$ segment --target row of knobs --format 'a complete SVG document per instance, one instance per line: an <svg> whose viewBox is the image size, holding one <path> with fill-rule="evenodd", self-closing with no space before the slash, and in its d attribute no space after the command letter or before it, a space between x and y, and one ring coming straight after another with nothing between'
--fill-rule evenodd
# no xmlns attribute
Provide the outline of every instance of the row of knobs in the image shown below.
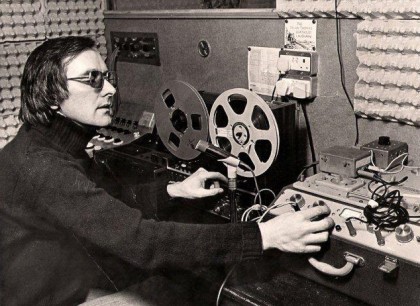
<svg viewBox="0 0 420 306"><path fill-rule="evenodd" d="M99 141L102 141L106 143L112 143L116 145L120 145L124 142L119 138L115 138L109 135L105 135L101 133L99 134L94 136L93 139L95 139Z"/></svg>
<svg viewBox="0 0 420 306"><path fill-rule="evenodd" d="M414 237L414 233L411 227L406 224L402 224L395 228L395 236L398 242L402 243L406 243L411 241ZM290 199L291 202L295 203L299 210L301 208L305 205L305 200L301 194L298 193L291 196ZM356 236L356 229L352 226L351 222L346 221L346 225L347 225L351 236ZM375 231L371 229L371 231L374 231L377 236L379 245L383 245L385 242L381 235L380 231ZM326 206L327 204L322 200L316 200L312 205L312 207L319 206ZM336 230L341 232L341 226L336 225ZM416 238L419 243L420 241L420 236Z"/></svg>

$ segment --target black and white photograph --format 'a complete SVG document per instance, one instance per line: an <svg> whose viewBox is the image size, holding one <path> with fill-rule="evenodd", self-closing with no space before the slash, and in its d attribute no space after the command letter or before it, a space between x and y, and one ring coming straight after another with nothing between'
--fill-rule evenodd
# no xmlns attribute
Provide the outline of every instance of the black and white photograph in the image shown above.
<svg viewBox="0 0 420 306"><path fill-rule="evenodd" d="M0 0L0 306L324 306L418 306L420 297L420 0Z"/></svg>

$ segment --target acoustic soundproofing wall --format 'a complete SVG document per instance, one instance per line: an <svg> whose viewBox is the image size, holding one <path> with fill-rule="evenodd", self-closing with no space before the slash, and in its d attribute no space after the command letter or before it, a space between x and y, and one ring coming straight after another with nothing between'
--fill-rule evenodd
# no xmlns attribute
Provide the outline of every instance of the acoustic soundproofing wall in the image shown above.
<svg viewBox="0 0 420 306"><path fill-rule="evenodd" d="M360 63L357 69L358 81L355 86L355 96L354 100L355 112L362 116L376 119L397 121L414 125L420 125L420 24L418 20L420 16L420 0L276 0L276 10L280 16L285 18L294 17L331 17L346 18L359 17L367 19L358 24L357 35L357 54Z"/></svg>
<svg viewBox="0 0 420 306"><path fill-rule="evenodd" d="M414 125L420 125L420 26L419 21L411 20L377 20L366 20L358 24L357 33L357 54L360 63L357 69L358 81L355 86L355 112L363 116L378 119L398 121Z"/></svg>
<svg viewBox="0 0 420 306"><path fill-rule="evenodd" d="M387 18L410 19L416 19L420 18L420 0L276 0L276 10L281 17L285 18L302 17L306 18L329 17L335 17L335 16L347 18L361 17L362 18Z"/></svg>
<svg viewBox="0 0 420 306"><path fill-rule="evenodd" d="M341 0L338 9L344 14L348 12L363 18L386 18L409 19L416 19L420 18L420 0Z"/></svg>
<svg viewBox="0 0 420 306"><path fill-rule="evenodd" d="M46 11L45 18L47 26L46 32L48 38L52 38L62 36L68 36L72 35L77 36L90 36L98 42L99 50L104 57L106 54L106 44L104 34L105 26L103 22L103 10L101 7L101 1L89 0L80 1L74 0L62 0L54 1L48 0L46 3Z"/></svg>
<svg viewBox="0 0 420 306"><path fill-rule="evenodd" d="M102 1L94 0L52 1L36 0L0 1L0 149L4 147L16 134L21 124L17 117L20 107L20 81L27 58L32 50L48 38L71 35L82 36L90 36L98 42L98 48L102 55L106 57L106 48L104 32L103 12Z"/></svg>
<svg viewBox="0 0 420 306"><path fill-rule="evenodd" d="M287 18L293 18L297 17L308 18L312 18L335 17L335 0L278 0L276 2L276 10L280 17Z"/></svg>

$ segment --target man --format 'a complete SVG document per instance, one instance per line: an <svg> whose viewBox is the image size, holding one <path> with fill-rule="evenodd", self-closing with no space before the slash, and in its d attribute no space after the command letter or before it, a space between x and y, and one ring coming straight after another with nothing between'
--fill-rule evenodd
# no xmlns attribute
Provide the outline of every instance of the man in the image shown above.
<svg viewBox="0 0 420 306"><path fill-rule="evenodd" d="M141 211L129 207L96 186L87 174L90 161L84 148L97 128L111 123L111 99L115 92L111 82L114 75L108 71L92 40L85 37L64 37L46 41L32 52L27 61L21 81L22 102L20 117L24 124L15 138L0 153L0 251L1 305L74 305L84 301L90 287L95 286L100 278L114 284L91 253L91 249L99 249L119 258L133 266L146 270L179 268L192 269L202 266L230 265L242 260L258 258L264 250L274 248L287 252L316 252L328 238L327 229L334 225L331 218L311 222L312 217L330 213L327 207L318 207L304 212L281 216L260 224L252 223L213 225L198 225L144 220ZM221 189L204 189L204 182L208 179L226 180L222 175L201 169L182 182L166 186L161 192L173 197L198 198L220 193ZM141 201L150 201L145 194Z"/></svg>

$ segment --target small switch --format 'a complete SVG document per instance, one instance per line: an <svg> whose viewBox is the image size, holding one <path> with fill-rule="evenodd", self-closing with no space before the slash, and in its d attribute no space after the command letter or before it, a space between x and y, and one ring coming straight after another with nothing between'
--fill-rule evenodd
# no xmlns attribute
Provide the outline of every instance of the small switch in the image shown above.
<svg viewBox="0 0 420 306"><path fill-rule="evenodd" d="M383 236L382 235L380 227L376 227L374 230L374 231L378 245L382 246L385 245L385 241Z"/></svg>
<svg viewBox="0 0 420 306"><path fill-rule="evenodd" d="M351 221L352 220L346 220L345 223L348 229L350 236L354 237L355 236L357 235L356 229L354 227Z"/></svg>

